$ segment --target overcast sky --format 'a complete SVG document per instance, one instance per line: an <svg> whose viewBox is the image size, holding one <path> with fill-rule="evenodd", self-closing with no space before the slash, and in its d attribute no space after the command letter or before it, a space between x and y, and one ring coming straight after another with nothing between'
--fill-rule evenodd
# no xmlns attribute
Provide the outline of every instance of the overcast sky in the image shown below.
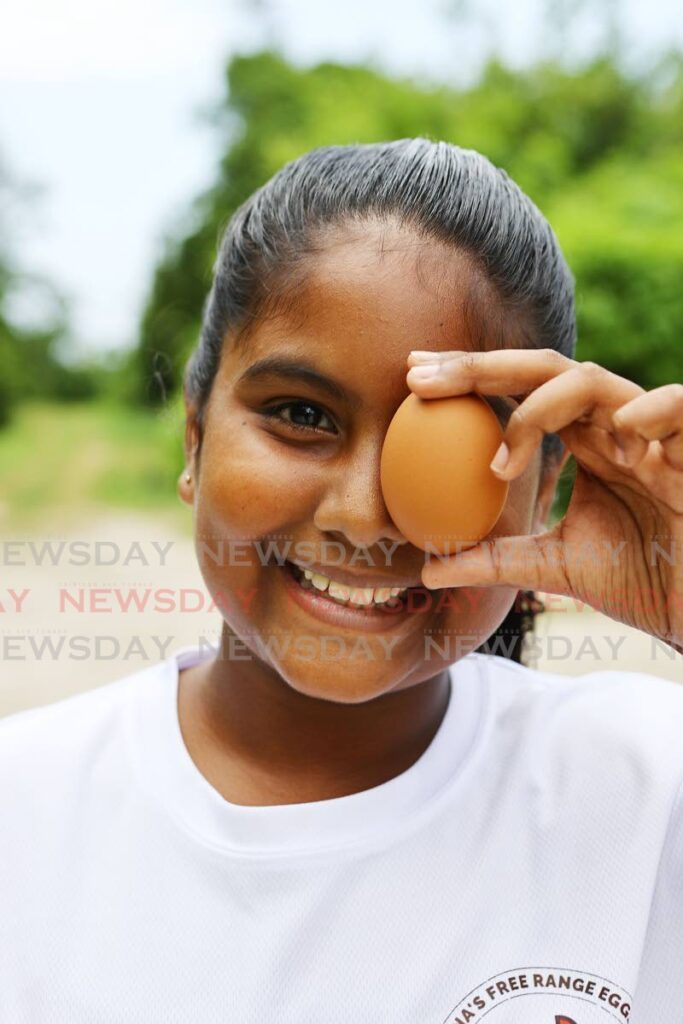
<svg viewBox="0 0 683 1024"><path fill-rule="evenodd" d="M475 72L487 49L496 44L511 63L522 64L533 58L544 39L539 0L515 0L514 4L471 2L480 13L478 24L465 32L443 18L443 8L454 0L345 0L342 6L314 0L275 0L258 16L239 0L11 0L4 9L0 39L0 160L16 181L41 187L38 198L9 210L14 253L26 270L48 276L69 300L75 334L81 349L130 345L162 240L195 194L213 181L221 141L201 115L222 95L224 63L231 53L252 50L265 42L277 42L294 61L309 64L323 59L368 60L389 71L448 81L468 80ZM683 43L680 4L665 0L623 0L622 30L635 58L645 60L663 46ZM589 11L574 29L575 52L590 50L599 28Z"/></svg>

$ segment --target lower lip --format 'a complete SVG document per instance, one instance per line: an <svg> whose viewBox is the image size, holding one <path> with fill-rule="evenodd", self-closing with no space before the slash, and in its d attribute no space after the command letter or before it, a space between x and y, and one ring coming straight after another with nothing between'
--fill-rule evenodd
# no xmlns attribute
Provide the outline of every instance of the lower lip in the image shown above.
<svg viewBox="0 0 683 1024"><path fill-rule="evenodd" d="M399 608L379 609L381 608L356 609L350 606L335 603L332 599L323 597L314 589L304 589L286 565L278 565L277 569L283 576L287 590L293 601L318 620L337 627L373 633L387 632L406 622L416 612L407 605L403 605Z"/></svg>

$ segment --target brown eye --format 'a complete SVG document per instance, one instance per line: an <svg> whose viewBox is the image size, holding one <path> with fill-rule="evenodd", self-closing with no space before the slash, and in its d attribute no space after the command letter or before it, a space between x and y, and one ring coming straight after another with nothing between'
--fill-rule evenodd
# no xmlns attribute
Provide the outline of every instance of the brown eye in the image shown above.
<svg viewBox="0 0 683 1024"><path fill-rule="evenodd" d="M299 400L287 402L262 411L262 415L266 416L297 430L318 433L330 433L329 429L320 427L316 422L321 418L331 425L332 432L336 432L327 413L314 403ZM286 418L282 414L285 410L289 410L292 418ZM305 421L303 422L295 422L295 418Z"/></svg>

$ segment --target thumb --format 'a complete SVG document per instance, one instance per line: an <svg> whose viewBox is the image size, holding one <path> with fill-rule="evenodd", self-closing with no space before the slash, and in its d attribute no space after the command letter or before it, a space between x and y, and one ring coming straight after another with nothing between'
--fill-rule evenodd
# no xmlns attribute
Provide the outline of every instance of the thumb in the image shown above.
<svg viewBox="0 0 683 1024"><path fill-rule="evenodd" d="M490 540L483 540L474 546L450 556L434 555L422 570L422 584L429 589L463 586L486 586L507 585L521 589L538 590L559 594L572 594L565 570L564 547L557 528L542 533L529 535L505 536Z"/></svg>

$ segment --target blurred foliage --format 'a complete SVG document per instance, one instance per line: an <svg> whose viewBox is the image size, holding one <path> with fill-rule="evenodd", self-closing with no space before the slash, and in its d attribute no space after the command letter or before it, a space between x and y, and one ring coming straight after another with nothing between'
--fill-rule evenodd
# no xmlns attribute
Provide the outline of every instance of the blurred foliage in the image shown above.
<svg viewBox="0 0 683 1024"><path fill-rule="evenodd" d="M649 388L681 377L683 325L683 60L673 52L639 78L628 77L610 57L601 57L574 71L550 61L516 71L490 59L476 85L465 89L422 85L410 80L393 79L364 67L322 63L310 69L295 68L274 51L234 57L227 67L226 96L214 116L225 137L225 152L213 187L195 200L180 231L170 239L155 272L141 327L140 342L122 371L124 393L137 402L154 405L178 392L185 361L197 341L201 315L222 230L236 207L286 162L315 146L387 140L420 135L479 150L511 175L545 213L556 231L577 280L578 358L595 360Z"/></svg>
<svg viewBox="0 0 683 1024"><path fill-rule="evenodd" d="M181 530L189 530L187 509L176 496L176 484L183 465L181 408L177 405L157 411L126 408L119 400L102 399L61 403L32 399L19 404L8 426L0 434L0 532L5 536L49 525L50 530L72 529L78 520L88 523L115 510L133 508L150 513Z"/></svg>
<svg viewBox="0 0 683 1024"><path fill-rule="evenodd" d="M19 189L10 181L4 166L0 164L0 298L0 428L8 424L15 408L20 401L50 397L62 401L79 400L92 397L98 393L98 383L88 366L68 366L59 359L58 350L68 333L66 310L63 303L48 283L23 272L14 265L8 244L8 233L5 227L5 210L8 205L8 194ZM22 327L14 323L9 312L12 296L28 283L39 286L51 298L50 311L40 327Z"/></svg>
<svg viewBox="0 0 683 1024"><path fill-rule="evenodd" d="M2 369L0 376L0 427L6 426L20 401L42 398L52 398L61 401L69 401L93 398L98 392L98 383L86 366L68 366L63 364L55 354L56 343L61 339L63 328L59 325L39 330L23 330L3 317L0 303L0 365Z"/></svg>

